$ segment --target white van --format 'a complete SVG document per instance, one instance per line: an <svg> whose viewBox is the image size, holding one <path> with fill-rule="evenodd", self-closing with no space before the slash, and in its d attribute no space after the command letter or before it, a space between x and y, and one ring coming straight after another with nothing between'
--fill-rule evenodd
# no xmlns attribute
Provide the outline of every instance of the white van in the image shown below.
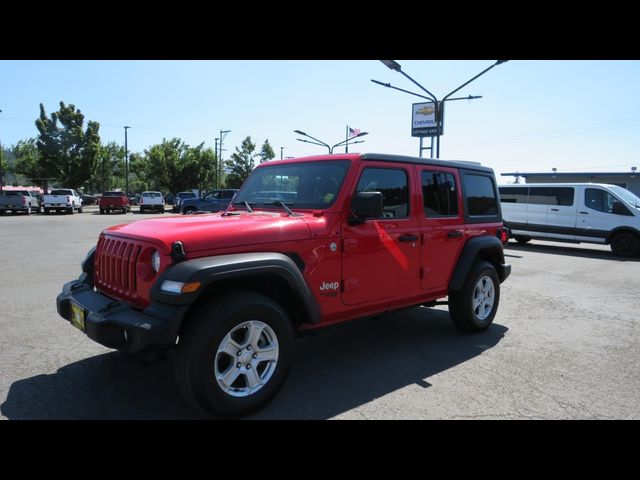
<svg viewBox="0 0 640 480"><path fill-rule="evenodd" d="M624 188L615 185L584 183L567 184L553 183L551 184L519 184L499 186L503 219L506 227L510 229L512 238L521 243L525 243L533 239L541 239L576 243L585 242L590 243L609 244L614 254L627 257L640 255L640 198Z"/></svg>

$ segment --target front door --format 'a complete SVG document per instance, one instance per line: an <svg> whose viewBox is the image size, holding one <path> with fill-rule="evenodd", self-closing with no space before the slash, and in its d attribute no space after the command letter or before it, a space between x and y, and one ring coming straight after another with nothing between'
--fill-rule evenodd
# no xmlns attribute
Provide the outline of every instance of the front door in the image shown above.
<svg viewBox="0 0 640 480"><path fill-rule="evenodd" d="M415 295L419 282L419 241L417 219L411 201L413 193L410 183L412 164L400 164L395 168L389 168L387 163L367 162L362 164L354 193L379 191L383 194L383 217L367 219L364 224L351 226L345 222L343 228L342 297L344 304L351 305L374 302L386 299Z"/></svg>
<svg viewBox="0 0 640 480"><path fill-rule="evenodd" d="M576 236L578 240L598 242L604 243L605 239L613 229L621 225L624 217L613 213L613 207L614 203L617 199L607 191L597 187L585 187L583 196L578 215L578 220L576 224Z"/></svg>

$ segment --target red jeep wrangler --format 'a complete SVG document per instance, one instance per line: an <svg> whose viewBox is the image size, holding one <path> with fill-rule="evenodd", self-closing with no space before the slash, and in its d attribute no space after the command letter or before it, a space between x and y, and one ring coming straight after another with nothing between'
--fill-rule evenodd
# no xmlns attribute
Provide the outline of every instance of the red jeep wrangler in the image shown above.
<svg viewBox="0 0 640 480"><path fill-rule="evenodd" d="M266 404L283 384L290 365L294 335L342 322L418 305L434 306L439 298L447 297L452 323L464 332L478 332L490 327L499 305L500 285L512 270L504 261L500 204L493 170L472 162L454 162L380 154L337 154L263 163L256 167L224 213L144 220L105 229L83 262L81 277L66 284L57 299L57 312L102 345L132 353L160 356L174 348L177 380L182 392L195 408L207 414L235 416L252 412Z"/></svg>

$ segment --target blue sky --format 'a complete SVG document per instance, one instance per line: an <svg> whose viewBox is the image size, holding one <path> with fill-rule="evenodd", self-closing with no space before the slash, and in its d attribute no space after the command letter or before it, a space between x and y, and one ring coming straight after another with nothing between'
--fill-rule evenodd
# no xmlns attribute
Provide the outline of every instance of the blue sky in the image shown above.
<svg viewBox="0 0 640 480"><path fill-rule="evenodd" d="M259 146L268 138L279 159L281 146L285 156L303 156L326 152L325 148L296 141L296 128L332 145L344 139L346 125L369 132L364 143L351 146L350 151L418 155L419 140L410 136L411 105L421 99L370 82L372 78L407 90L420 92L409 80L375 60L344 61L241 61L0 61L0 141L4 145L38 134L34 124L42 101L48 114L58 109L59 102L72 103L84 113L86 119L99 121L102 141L124 142L124 125L129 125L129 150L140 152L165 138L181 137L187 144L212 146L221 129L232 131L225 138L226 159L248 134ZM483 99L448 102L440 158L478 161L500 173L514 171L598 171L625 171L640 164L640 61L548 61L512 60L489 71L454 96L483 95ZM492 64L495 60L447 61L409 60L395 59L405 72L440 98Z"/></svg>

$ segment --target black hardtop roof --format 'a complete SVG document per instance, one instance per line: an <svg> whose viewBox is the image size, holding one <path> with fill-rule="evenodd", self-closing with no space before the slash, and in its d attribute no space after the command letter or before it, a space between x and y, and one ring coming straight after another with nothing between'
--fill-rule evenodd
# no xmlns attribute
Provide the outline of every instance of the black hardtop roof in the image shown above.
<svg viewBox="0 0 640 480"><path fill-rule="evenodd" d="M360 156L364 160L375 160L402 163L412 163L417 164L439 166L462 169L474 170L489 173L493 173L492 169L481 165L479 162L464 161L458 160L443 160L408 156L374 153L365 153Z"/></svg>

